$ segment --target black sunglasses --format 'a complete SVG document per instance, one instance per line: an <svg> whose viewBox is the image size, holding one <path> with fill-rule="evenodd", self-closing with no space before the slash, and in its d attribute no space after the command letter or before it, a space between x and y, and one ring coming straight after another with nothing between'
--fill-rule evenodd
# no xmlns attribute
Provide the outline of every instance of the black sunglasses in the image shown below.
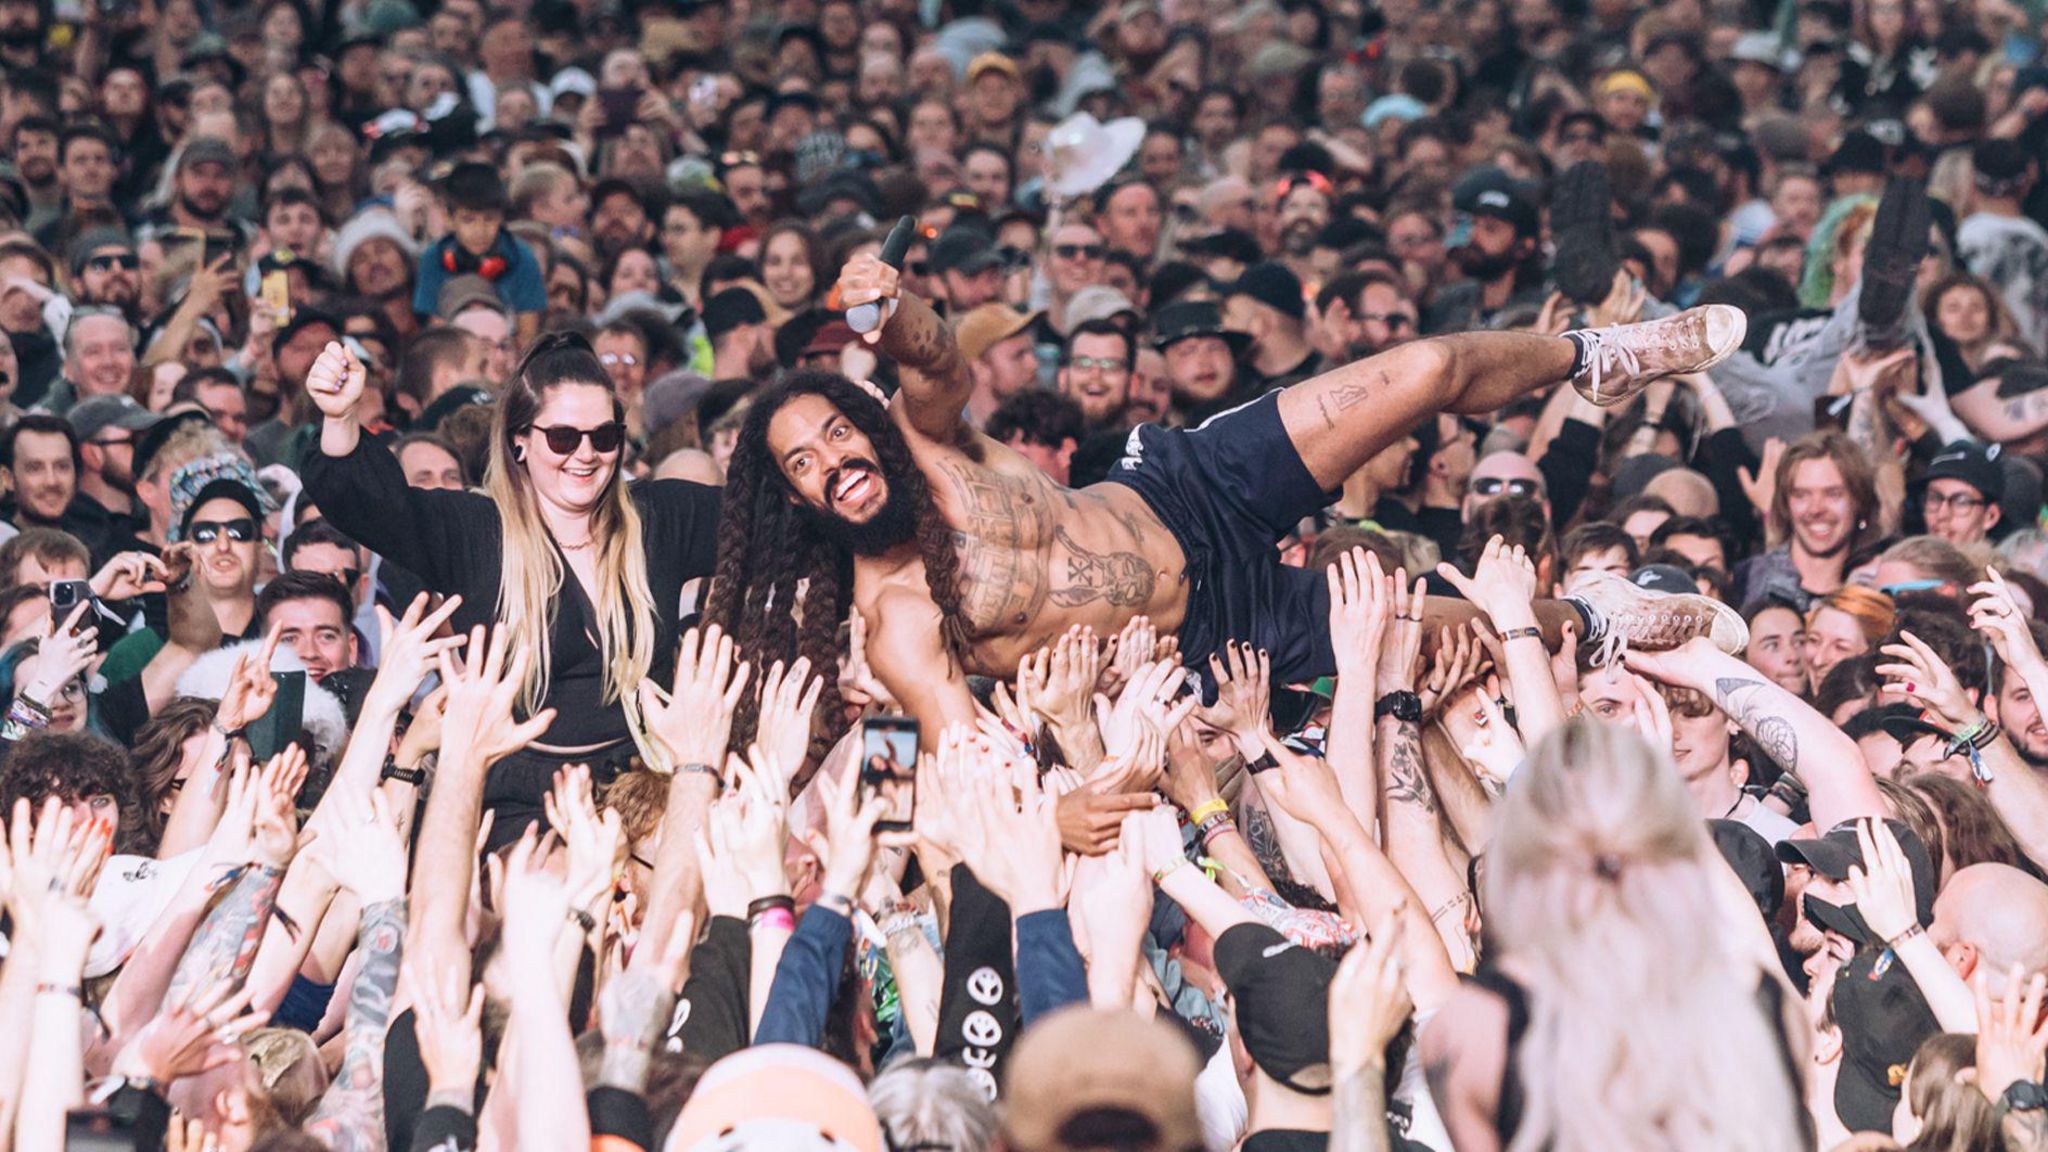
<svg viewBox="0 0 2048 1152"><path fill-rule="evenodd" d="M1472 493L1483 496L1496 496L1504 490L1511 495L1522 497L1535 495L1539 491L1536 482L1528 479L1507 479L1496 477L1474 479L1470 486Z"/></svg>
<svg viewBox="0 0 2048 1152"><path fill-rule="evenodd" d="M226 521L195 521L190 525L189 536L193 542L203 545L213 544L224 532L230 541L237 543L248 542L256 538L257 527L254 519L245 517Z"/></svg>
<svg viewBox="0 0 2048 1152"><path fill-rule="evenodd" d="M88 258L87 267L96 271L105 271L117 268L124 270L134 270L139 267L138 257L132 253L98 255Z"/></svg>
<svg viewBox="0 0 2048 1152"><path fill-rule="evenodd" d="M1054 246L1054 253L1064 259L1086 258L1092 260L1102 259L1106 254L1106 246L1099 244L1059 244Z"/></svg>
<svg viewBox="0 0 2048 1152"><path fill-rule="evenodd" d="M587 437L596 453L605 454L618 451L623 443L626 430L624 424L614 421L589 429L582 429L569 426L540 427L532 426L531 430L541 433L550 451L559 456L571 456L577 451L582 441Z"/></svg>

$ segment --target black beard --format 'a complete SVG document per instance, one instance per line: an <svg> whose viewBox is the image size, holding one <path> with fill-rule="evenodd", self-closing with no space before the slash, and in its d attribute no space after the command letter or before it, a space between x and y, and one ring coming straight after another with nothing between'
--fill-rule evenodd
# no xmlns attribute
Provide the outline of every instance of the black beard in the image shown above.
<svg viewBox="0 0 2048 1152"><path fill-rule="evenodd" d="M1512 271L1517 260L1512 253L1488 253L1469 245L1457 251L1456 263L1460 269L1475 280L1484 281L1493 281Z"/></svg>
<svg viewBox="0 0 2048 1152"><path fill-rule="evenodd" d="M805 520L828 540L861 556L881 556L908 542L914 537L917 526L916 511L908 500L900 496L902 487L877 466L866 465L868 471L888 484L888 493L883 505L868 522L856 523L828 510L823 511L801 504ZM825 492L833 492L846 469L842 466L826 477Z"/></svg>

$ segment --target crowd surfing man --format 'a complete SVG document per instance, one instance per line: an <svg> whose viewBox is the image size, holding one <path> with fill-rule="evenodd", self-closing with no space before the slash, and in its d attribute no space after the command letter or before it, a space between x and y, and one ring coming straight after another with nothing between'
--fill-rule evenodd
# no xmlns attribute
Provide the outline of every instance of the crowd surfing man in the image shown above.
<svg viewBox="0 0 2048 1152"><path fill-rule="evenodd" d="M274 1149L1080 1152L1954 1149L2048 1152L2048 535L2041 520L2048 447L2048 95L2039 12L2002 4L1397 3L921 5L899 0L641 5L0 0L0 1148ZM917 224L898 268L878 260L890 220Z"/></svg>

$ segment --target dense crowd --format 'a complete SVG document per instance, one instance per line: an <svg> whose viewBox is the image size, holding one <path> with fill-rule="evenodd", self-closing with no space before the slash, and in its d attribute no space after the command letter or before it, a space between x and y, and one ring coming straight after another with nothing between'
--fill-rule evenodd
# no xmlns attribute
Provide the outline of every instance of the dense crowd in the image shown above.
<svg viewBox="0 0 2048 1152"><path fill-rule="evenodd" d="M902 1152L1573 1152L1840 1149L2048 1152L2048 366L2048 16L2008 0L1240 0L438 0L0 0L0 1152L615 1149Z"/></svg>

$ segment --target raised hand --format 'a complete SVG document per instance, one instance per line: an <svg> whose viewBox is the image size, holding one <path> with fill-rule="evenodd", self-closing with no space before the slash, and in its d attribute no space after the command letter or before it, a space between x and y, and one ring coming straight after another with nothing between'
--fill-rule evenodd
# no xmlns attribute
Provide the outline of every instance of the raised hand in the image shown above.
<svg viewBox="0 0 2048 1152"><path fill-rule="evenodd" d="M144 552L124 552L114 556L89 580L93 593L102 600L123 601L147 594L164 592L167 569L161 559Z"/></svg>
<svg viewBox="0 0 2048 1152"><path fill-rule="evenodd" d="M1096 690L1103 695L1115 696L1123 685L1129 682L1139 669L1153 661L1158 641L1157 633L1148 616L1140 615L1131 618L1111 643L1107 654L1108 662Z"/></svg>
<svg viewBox="0 0 2048 1152"><path fill-rule="evenodd" d="M270 760L257 774L252 791L251 853L253 862L281 870L288 865L300 846L295 799L309 769L304 752L294 743ZM398 894L403 893L402 856L401 873L397 886ZM350 872L355 870L355 860L352 856Z"/></svg>
<svg viewBox="0 0 2048 1152"><path fill-rule="evenodd" d="M1142 835L1121 835L1115 849L1101 856L1081 858L1076 866L1069 907L1083 934L1091 942L1092 956L1135 955L1149 924L1153 905L1153 889L1143 853Z"/></svg>
<svg viewBox="0 0 2048 1152"><path fill-rule="evenodd" d="M1488 647L1475 637L1473 624L1461 624L1440 629L1438 643L1429 663L1429 670L1419 689L1425 721L1433 719L1440 713L1445 702L1473 682L1482 672L1488 662Z"/></svg>
<svg viewBox="0 0 2048 1152"><path fill-rule="evenodd" d="M626 850L619 811L607 807L601 815L595 808L588 766L568 765L556 773L551 792L543 795L544 815L549 825L568 848L564 882L572 906L595 914L601 911L625 866Z"/></svg>
<svg viewBox="0 0 2048 1152"><path fill-rule="evenodd" d="M501 891L495 906L502 909L504 940L507 956L516 958L515 963L547 965L561 932L569 921L570 896L562 880L549 871L546 854L537 835L537 825L532 825L503 861Z"/></svg>
<svg viewBox="0 0 2048 1152"><path fill-rule="evenodd" d="M716 625L703 629L692 629L684 635L671 692L665 693L651 681L644 681L637 692L651 742L670 760L662 769L670 771L683 764L720 765L724 760L733 718L749 678L750 665L737 659L734 644Z"/></svg>
<svg viewBox="0 0 2048 1152"><path fill-rule="evenodd" d="M885 711L900 711L900 706L887 689L874 674L865 654L866 628L864 617L856 607L849 610L849 641L846 654L841 661L838 679L841 701L858 709L876 708Z"/></svg>
<svg viewBox="0 0 2048 1152"><path fill-rule="evenodd" d="M408 849L399 832L398 819L382 789L364 795L335 793L332 800L339 808L329 834L347 844L339 857L328 855L330 869L337 880L354 894L364 907L403 897L406 892Z"/></svg>
<svg viewBox="0 0 2048 1152"><path fill-rule="evenodd" d="M868 252L853 256L842 269L839 277L831 292L835 308L850 309L861 304L881 303L883 323L861 337L868 345L879 343L882 330L895 311L900 290L900 272Z"/></svg>
<svg viewBox="0 0 2048 1152"><path fill-rule="evenodd" d="M885 801L877 794L862 800L857 782L859 772L856 767L848 772L843 782L821 772L814 780L826 818L825 836L826 848L820 885L820 893L852 900L861 892L875 855L874 826L885 810Z"/></svg>
<svg viewBox="0 0 2048 1152"><path fill-rule="evenodd" d="M2048 1052L2048 1020L2043 1020L2044 991L2048 991L2048 976L2038 972L2029 979L2017 963L2011 969L2005 995L2001 998L1990 995L1987 972L1980 966L1971 981L1976 1003L1978 1028L1975 1062L1977 1086L1995 1106L2009 1087L2018 1081L2040 1082L2048 1065L2043 1056Z"/></svg>
<svg viewBox="0 0 2048 1152"><path fill-rule="evenodd" d="M969 840L978 848L965 861L978 879L1010 906L1013 917L1057 907L1061 903L1060 884L1062 853L1054 800L1041 790L1034 772L1015 773L1017 798L1011 801L1012 783L1002 772L980 772L971 796L973 817L980 832Z"/></svg>
<svg viewBox="0 0 2048 1152"><path fill-rule="evenodd" d="M1392 691L1413 691L1418 678L1422 631L1422 612L1426 598L1424 581L1418 577L1410 587L1405 569L1397 569L1393 579L1392 622L1385 635L1376 672L1377 694L1383 696Z"/></svg>
<svg viewBox="0 0 2048 1152"><path fill-rule="evenodd" d="M1330 986L1328 1003L1332 1078L1339 1080L1352 1075L1369 1075L1384 1067L1385 1049L1409 1017L1413 1007L1403 979L1400 948L1403 920L1391 911L1373 928L1367 941L1352 948L1342 961Z"/></svg>
<svg viewBox="0 0 2048 1152"><path fill-rule="evenodd" d="M799 656L788 669L779 661L772 666L762 683L756 738L768 751L765 761L757 755L757 761L771 764L781 770L776 782L786 789L794 773L803 766L808 756L814 715L824 682L822 677L812 676L809 660Z"/></svg>
<svg viewBox="0 0 2048 1152"><path fill-rule="evenodd" d="M436 670L440 654L462 646L470 638L466 635L436 636L462 604L460 595L447 596L439 608L428 611L430 599L424 592L417 595L401 617L395 618L381 605L376 608L380 636L379 665L370 691L386 704L402 707L413 695L429 672Z"/></svg>
<svg viewBox="0 0 2048 1152"><path fill-rule="evenodd" d="M1916 906L1910 867L1893 833L1880 819L1857 820L1856 834L1864 864L1850 868L1846 883L1855 898L1854 903L1869 929L1881 940L1888 942L1918 924Z"/></svg>
<svg viewBox="0 0 2048 1152"><path fill-rule="evenodd" d="M1968 607L1972 627L1984 636L2003 664L2016 668L2040 668L2043 657L2030 632L2027 613L2022 611L2009 585L1995 569L1987 568L1985 580L1971 586L1967 591L1976 598Z"/></svg>
<svg viewBox="0 0 2048 1152"><path fill-rule="evenodd" d="M482 984L470 987L463 972L433 970L424 965L410 966L409 981L415 1013L415 1028L421 1061L427 1071L429 1094L445 1092L473 1093L481 1063L482 1050L480 1020L484 999Z"/></svg>
<svg viewBox="0 0 2048 1152"><path fill-rule="evenodd" d="M444 716L444 744L451 746L461 740L464 752L479 759L478 768L485 768L543 735L554 721L555 709L544 708L521 723L512 719L522 693L532 653L523 643L514 651L509 629L501 626L491 631L487 642L484 627L473 628L467 640L467 659L458 665L450 647L436 652L436 660L448 695Z"/></svg>
<svg viewBox="0 0 2048 1152"><path fill-rule="evenodd" d="M1631 720L1640 735L1653 747L1669 753L1674 747L1674 728L1668 706L1659 687L1639 676L1632 676L1636 690L1635 698L1631 702Z"/></svg>
<svg viewBox="0 0 2048 1152"><path fill-rule="evenodd" d="M88 618L91 608L90 602L81 602L60 622L53 619L48 633L38 642L36 675L20 687L20 695L46 709L54 707L65 688L81 677L97 654L97 630Z"/></svg>
<svg viewBox="0 0 2048 1152"><path fill-rule="evenodd" d="M337 341L329 341L312 366L305 382L306 390L321 413L330 420L352 419L368 379L366 369L354 353Z"/></svg>
<svg viewBox="0 0 2048 1152"><path fill-rule="evenodd" d="M270 630L261 646L253 656L246 650L239 654L216 712L215 725L225 732L239 733L267 713L275 699L277 688L271 674L272 663L280 640L282 625L277 625Z"/></svg>
<svg viewBox="0 0 2048 1152"><path fill-rule="evenodd" d="M1059 731L1073 731L1088 723L1091 694L1101 677L1105 662L1104 652L1092 628L1076 624L1046 648L1040 649L1018 672L1019 706L1028 713L1036 713Z"/></svg>
<svg viewBox="0 0 2048 1152"><path fill-rule="evenodd" d="M1355 548L1339 557L1338 563L1326 569L1331 605L1329 617L1331 637L1340 676L1347 671L1369 677L1379 658L1383 639L1392 615L1393 586L1383 572L1376 555L1363 548Z"/></svg>
<svg viewBox="0 0 2048 1152"><path fill-rule="evenodd" d="M1113 704L1099 692L1095 697L1097 722L1108 758L1116 758L1130 751L1136 743L1143 726L1149 725L1162 733L1170 731L1196 705L1193 700L1172 701L1186 677L1185 669L1172 661L1161 660L1140 666Z"/></svg>
<svg viewBox="0 0 2048 1152"><path fill-rule="evenodd" d="M1884 645L1879 651L1894 662L1876 665L1875 672L1886 680L1884 690L1898 693L1917 706L1931 711L1951 728L1959 728L1975 722L1982 714L1971 702L1951 669L1934 651L1910 632L1899 633L1899 643Z"/></svg>
<svg viewBox="0 0 2048 1152"><path fill-rule="evenodd" d="M1439 563L1437 573L1453 585L1469 601L1484 610L1497 629L1519 628L1534 625L1533 599L1538 585L1535 565L1521 545L1509 546L1502 536L1496 535L1489 540L1470 578L1448 563Z"/></svg>
<svg viewBox="0 0 2048 1152"><path fill-rule="evenodd" d="M1738 480L1745 495L1759 517L1767 519L1770 515L1775 495L1776 478L1787 447L1783 439L1772 437L1765 442L1759 466L1754 473L1747 467L1738 468Z"/></svg>
<svg viewBox="0 0 2048 1152"><path fill-rule="evenodd" d="M1217 701L1212 705L1201 705L1197 698L1192 713L1199 720L1213 728L1231 735L1243 748L1257 743L1268 727L1271 695L1271 656L1263 650L1254 651L1250 644L1231 641L1226 646L1227 661L1213 655L1210 660L1210 670L1217 683Z"/></svg>
<svg viewBox="0 0 2048 1152"><path fill-rule="evenodd" d="M163 1008L118 1053L110 1070L115 1077L148 1079L161 1085L214 1070L242 1057L237 1045L242 1037L265 1023L268 1012L247 1012L254 990L245 987L237 992L229 981L206 988L195 988L184 998Z"/></svg>

